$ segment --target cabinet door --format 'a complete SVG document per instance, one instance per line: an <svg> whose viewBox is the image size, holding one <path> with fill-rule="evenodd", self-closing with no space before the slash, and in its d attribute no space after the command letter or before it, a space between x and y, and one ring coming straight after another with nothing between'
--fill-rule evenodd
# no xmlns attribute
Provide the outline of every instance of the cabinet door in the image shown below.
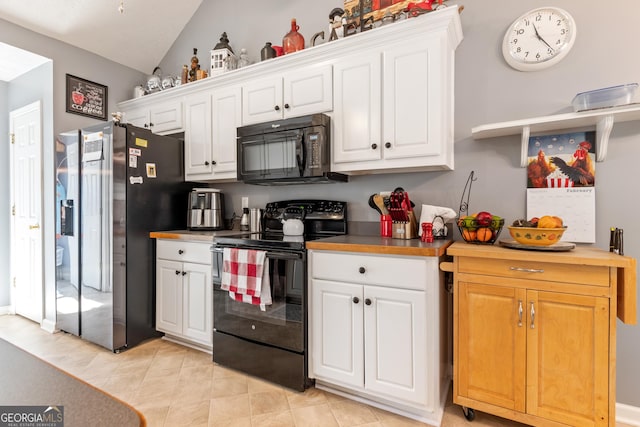
<svg viewBox="0 0 640 427"><path fill-rule="evenodd" d="M608 362L609 352L609 306L607 298L535 291L527 291L527 328L528 333L527 350L528 367L527 374L527 413L569 425L590 426L609 426L608 398L609 382ZM532 306L534 315L532 319Z"/></svg>
<svg viewBox="0 0 640 427"><path fill-rule="evenodd" d="M381 55L378 51L343 60L334 65L334 112L332 118L334 124L333 145L332 143L333 162L337 164L377 160L382 159L381 129Z"/></svg>
<svg viewBox="0 0 640 427"><path fill-rule="evenodd" d="M185 263L183 267L183 272L186 273L183 277L183 334L187 337L208 345L212 345L213 309L211 271L211 265Z"/></svg>
<svg viewBox="0 0 640 427"><path fill-rule="evenodd" d="M526 290L463 282L459 282L457 291L454 295L454 302L457 306L454 310L454 379L454 397L459 396L493 404L502 407L521 412L525 412L526 340L527 329L525 308L526 302ZM521 317L520 310L521 305L523 312Z"/></svg>
<svg viewBox="0 0 640 427"><path fill-rule="evenodd" d="M378 393L382 393L390 397L424 405L427 398L427 384L436 380L427 378L426 367L427 361L426 311L425 292L366 286L364 291L365 383L365 389Z"/></svg>
<svg viewBox="0 0 640 427"><path fill-rule="evenodd" d="M213 167L211 163L212 159L211 104L211 92L207 92L199 94L194 94L188 97L185 102L185 114L186 118L185 129L185 179L207 179L212 175Z"/></svg>
<svg viewBox="0 0 640 427"><path fill-rule="evenodd" d="M332 69L330 65L325 66L307 67L292 73L285 74L283 78L283 110L284 118L331 111L333 107Z"/></svg>
<svg viewBox="0 0 640 427"><path fill-rule="evenodd" d="M312 376L351 386L362 388L364 384L363 325L363 286L330 281L316 280L311 280L311 322L310 345Z"/></svg>
<svg viewBox="0 0 640 427"><path fill-rule="evenodd" d="M278 76L248 82L242 86L242 119L243 125L258 123L281 119L283 116L283 103L282 78Z"/></svg>
<svg viewBox="0 0 640 427"><path fill-rule="evenodd" d="M146 108L141 108L133 110L124 112L124 122L141 128L150 129L149 125L150 121L149 110Z"/></svg>
<svg viewBox="0 0 640 427"><path fill-rule="evenodd" d="M173 133L178 132L183 130L183 107L182 100L178 99L155 105L150 109L149 116L151 130L155 133L162 134Z"/></svg>
<svg viewBox="0 0 640 427"><path fill-rule="evenodd" d="M214 91L212 102L212 148L213 170L215 178L236 178L237 174L237 151L236 147L237 127L241 126L242 114L242 108L241 89L238 85L233 87L225 88Z"/></svg>
<svg viewBox="0 0 640 427"><path fill-rule="evenodd" d="M156 330L174 334L182 334L182 307L183 303L182 280L182 263L178 262L160 259L156 259Z"/></svg>
<svg viewBox="0 0 640 427"><path fill-rule="evenodd" d="M384 50L383 57L384 68L383 141L385 145L384 159L413 158L420 156L439 156L448 140L443 137L445 124L442 117L450 111L443 111L443 101L447 86L442 69L444 65L441 56L440 38L427 39L420 37Z"/></svg>

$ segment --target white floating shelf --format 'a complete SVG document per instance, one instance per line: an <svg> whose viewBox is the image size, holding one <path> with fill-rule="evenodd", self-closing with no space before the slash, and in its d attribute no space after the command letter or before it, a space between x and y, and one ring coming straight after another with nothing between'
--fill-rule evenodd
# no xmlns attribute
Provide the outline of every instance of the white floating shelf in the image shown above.
<svg viewBox="0 0 640 427"><path fill-rule="evenodd" d="M606 157L609 138L615 122L623 122L640 120L640 104L629 104L631 105L570 113L568 113L483 125L472 128L472 135L474 139L483 139L521 134L521 167L527 167L527 152L530 135L545 133L556 130L589 127L596 127L596 161L604 161Z"/></svg>

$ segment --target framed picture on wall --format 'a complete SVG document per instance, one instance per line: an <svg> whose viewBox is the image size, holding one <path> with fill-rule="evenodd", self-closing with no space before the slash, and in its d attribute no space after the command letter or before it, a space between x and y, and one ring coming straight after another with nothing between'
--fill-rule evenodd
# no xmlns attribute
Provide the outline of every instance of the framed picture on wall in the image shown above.
<svg viewBox="0 0 640 427"><path fill-rule="evenodd" d="M66 73L66 112L95 118L103 120L107 120L107 115L106 111L108 103L108 87L94 82L92 82Z"/></svg>

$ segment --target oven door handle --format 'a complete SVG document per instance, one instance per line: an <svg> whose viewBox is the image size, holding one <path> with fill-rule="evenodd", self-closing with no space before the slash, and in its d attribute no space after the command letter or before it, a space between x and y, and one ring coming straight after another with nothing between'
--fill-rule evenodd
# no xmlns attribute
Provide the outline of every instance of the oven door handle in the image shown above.
<svg viewBox="0 0 640 427"><path fill-rule="evenodd" d="M275 259L294 260L303 259L303 254L296 252L280 252L267 250L266 253L266 257ZM218 246L212 246L212 252L222 253L225 248ZM257 250L262 250L261 248Z"/></svg>
<svg viewBox="0 0 640 427"><path fill-rule="evenodd" d="M281 252L267 251L266 253L266 257L269 258L276 259L293 260L302 259L303 257L304 256L300 253L294 252Z"/></svg>

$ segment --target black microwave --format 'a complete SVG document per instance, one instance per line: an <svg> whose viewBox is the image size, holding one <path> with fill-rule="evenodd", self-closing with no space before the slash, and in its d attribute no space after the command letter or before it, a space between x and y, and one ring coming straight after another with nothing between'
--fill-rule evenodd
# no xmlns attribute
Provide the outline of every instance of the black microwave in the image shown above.
<svg viewBox="0 0 640 427"><path fill-rule="evenodd" d="M315 114L306 116L244 126L237 129L237 179L246 183L268 185L297 184L319 182L346 182L349 178L343 174L331 172L330 139L330 117L324 114Z"/></svg>

